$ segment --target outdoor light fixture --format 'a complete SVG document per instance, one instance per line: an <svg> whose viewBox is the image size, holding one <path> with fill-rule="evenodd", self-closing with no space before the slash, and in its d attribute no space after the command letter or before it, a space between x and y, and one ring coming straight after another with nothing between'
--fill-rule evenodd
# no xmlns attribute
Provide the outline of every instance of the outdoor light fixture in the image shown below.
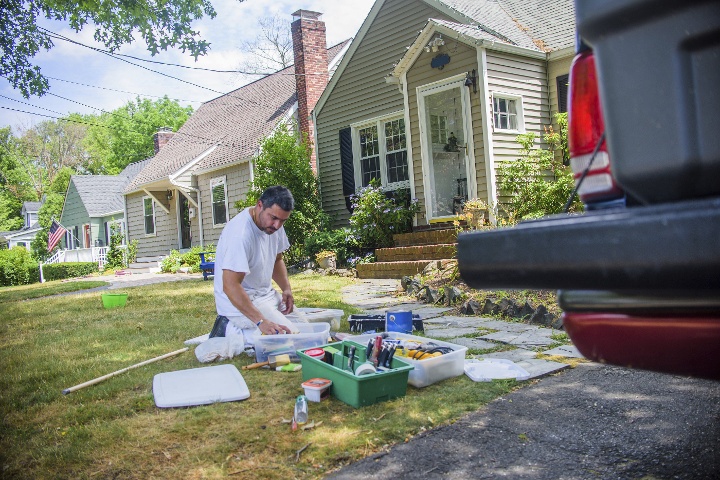
<svg viewBox="0 0 720 480"><path fill-rule="evenodd" d="M439 36L430 41L426 47L424 48L425 52L438 52L439 48L440 47L445 45L445 43L441 36Z"/></svg>
<svg viewBox="0 0 720 480"><path fill-rule="evenodd" d="M474 68L472 71L467 72L465 81L464 85L469 88L472 86L473 90L473 93L477 93L477 85L476 72Z"/></svg>
<svg viewBox="0 0 720 480"><path fill-rule="evenodd" d="M168 189L166 192L166 198L169 202L172 199L173 195L173 191Z"/></svg>

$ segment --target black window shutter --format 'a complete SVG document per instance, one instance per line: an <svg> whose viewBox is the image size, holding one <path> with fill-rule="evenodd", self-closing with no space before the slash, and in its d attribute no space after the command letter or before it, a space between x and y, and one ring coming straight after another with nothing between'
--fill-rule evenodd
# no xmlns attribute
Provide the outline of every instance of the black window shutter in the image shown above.
<svg viewBox="0 0 720 480"><path fill-rule="evenodd" d="M561 113L567 112L567 108L569 75L565 74L567 75L558 76L556 80L557 82L558 108L558 112Z"/></svg>
<svg viewBox="0 0 720 480"><path fill-rule="evenodd" d="M351 202L350 198L355 192L354 168L352 142L351 128L348 127L339 131L341 165L342 177L343 193L348 211L352 212Z"/></svg>

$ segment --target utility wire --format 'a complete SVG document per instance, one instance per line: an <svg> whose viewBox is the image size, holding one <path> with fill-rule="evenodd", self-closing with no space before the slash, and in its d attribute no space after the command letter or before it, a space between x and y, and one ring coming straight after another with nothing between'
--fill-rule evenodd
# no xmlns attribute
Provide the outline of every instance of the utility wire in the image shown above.
<svg viewBox="0 0 720 480"><path fill-rule="evenodd" d="M258 106L264 106L261 103L234 95L230 93L225 93L205 86L193 83L179 78L135 63L103 50L87 46L86 47L104 54L110 57L154 73L200 88L211 91L220 95L221 96L228 96L231 98L236 98L244 102ZM48 31L55 38L69 41L74 43L78 43L72 40L57 34Z"/></svg>
<svg viewBox="0 0 720 480"><path fill-rule="evenodd" d="M199 67L195 67L178 64L170 63L154 60L146 59L130 55L116 53L88 45L69 38L46 29L42 27L37 27L41 30L45 32L51 37L81 46L98 52L117 57L124 57L139 61L156 64L194 70L206 71L216 73L229 73L256 76L266 76L276 74L279 72L251 72L240 70L222 70ZM290 73L281 74L279 75L298 76L321 75L323 74L310 72L302 74Z"/></svg>
<svg viewBox="0 0 720 480"><path fill-rule="evenodd" d="M243 148L248 145L215 140L179 131L173 133L176 135L187 137L189 138L188 143L202 146L215 145L236 148ZM0 106L0 108L26 114L44 117L66 122L82 124L104 128L112 131L114 128L110 126L73 119L60 117L22 110L4 106ZM27 104L36 108L43 108L33 105ZM196 141L192 141L192 139L202 140L202 142ZM132 131L132 133L141 134L140 132Z"/></svg>
<svg viewBox="0 0 720 480"><path fill-rule="evenodd" d="M115 89L111 88L87 84L49 76L44 76L47 78L53 80L69 83L92 88L100 89L117 92L135 95L137 96L144 97L162 98L166 97L170 98L170 96L166 95L159 96L157 95L144 94ZM204 100L175 99L173 100L195 103L204 103Z"/></svg>

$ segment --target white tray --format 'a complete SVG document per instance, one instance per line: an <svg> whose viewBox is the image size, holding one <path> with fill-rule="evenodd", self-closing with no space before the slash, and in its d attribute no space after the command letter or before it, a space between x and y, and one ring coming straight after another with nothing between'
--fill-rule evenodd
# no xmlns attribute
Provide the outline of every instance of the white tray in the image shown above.
<svg viewBox="0 0 720 480"><path fill-rule="evenodd" d="M505 359L486 359L482 360L472 359L465 360L464 369L465 374L474 381L479 381L488 382L494 379L515 379L519 381L530 379L530 374L524 369L513 362Z"/></svg>
<svg viewBox="0 0 720 480"><path fill-rule="evenodd" d="M235 366L229 364L156 374L153 381L153 390L156 406L161 408L182 407L243 400L250 396L249 390L242 376Z"/></svg>

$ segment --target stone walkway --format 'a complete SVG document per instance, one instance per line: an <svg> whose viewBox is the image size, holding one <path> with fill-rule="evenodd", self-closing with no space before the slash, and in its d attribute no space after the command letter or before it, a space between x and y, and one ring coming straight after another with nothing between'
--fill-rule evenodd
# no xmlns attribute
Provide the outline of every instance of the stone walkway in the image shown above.
<svg viewBox="0 0 720 480"><path fill-rule="evenodd" d="M343 301L363 309L365 314L384 314L389 310L409 310L421 316L425 329L425 336L465 346L472 349L490 349L506 343L516 348L510 350L486 354L480 357L511 360L524 369L534 378L569 368L567 364L534 358L540 353L575 358L583 358L574 346L566 345L547 350L542 349L556 343L551 337L557 330L485 317L446 315L453 308L425 304L415 301L410 297L403 295L399 280L364 279L355 284L342 289Z"/></svg>

